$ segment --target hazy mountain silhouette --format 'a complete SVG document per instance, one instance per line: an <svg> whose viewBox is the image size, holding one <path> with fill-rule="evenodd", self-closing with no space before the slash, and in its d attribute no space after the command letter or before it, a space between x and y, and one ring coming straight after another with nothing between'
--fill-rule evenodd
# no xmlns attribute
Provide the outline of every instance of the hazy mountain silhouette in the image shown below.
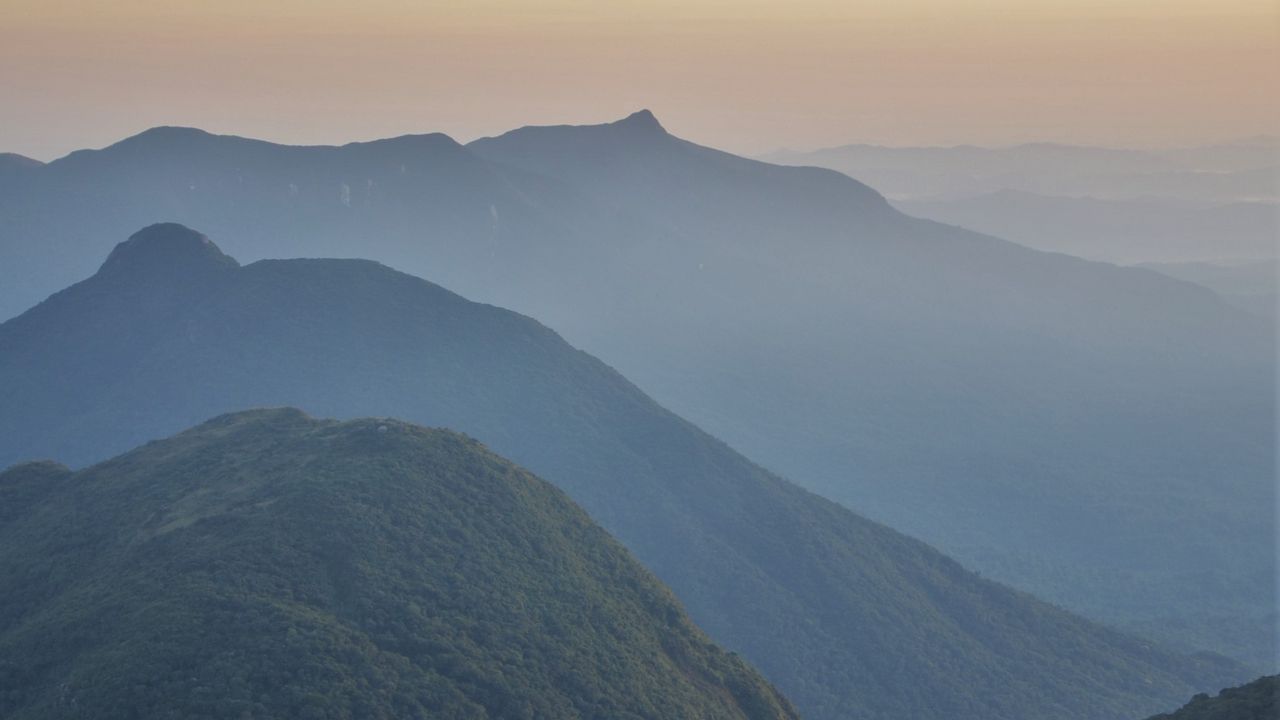
<svg viewBox="0 0 1280 720"><path fill-rule="evenodd" d="M0 714L7 718L136 717L616 717L766 719L797 718L789 704L744 663L713 645L688 619L673 596L559 491L461 435L390 420L321 421L281 408L225 416L77 473L51 463L18 466L0 474L0 576L11 580L0 585Z"/></svg>
<svg viewBox="0 0 1280 720"><path fill-rule="evenodd" d="M114 250L99 272L0 327L0 464L46 456L82 465L236 407L290 405L330 417L391 416L464 431L561 487L675 591L695 621L726 648L742 653L812 718L1106 718L1138 716L1169 707L1198 690L1239 680L1240 671L1224 661L1180 656L1113 632L970 573L926 546L776 478L658 405L614 371L525 316L464 300L442 288L371 262L347 260L263 261L239 267L198 234L175 224L145 228ZM164 455L164 444L141 451Z"/></svg>
<svg viewBox="0 0 1280 720"><path fill-rule="evenodd" d="M13 153L0 153L0 172L19 172L23 170L35 168L43 164L37 160Z"/></svg>
<svg viewBox="0 0 1280 720"><path fill-rule="evenodd" d="M762 159L786 165L809 165L832 168L864 180L895 199L955 199L1011 189L1041 194L1125 200L1160 196L1201 203L1280 202L1280 139L1265 136L1219 145L1158 150L1134 150L1038 143L992 148L969 146L939 147L891 147L857 144L805 152L781 151L765 155Z"/></svg>
<svg viewBox="0 0 1280 720"><path fill-rule="evenodd" d="M1274 326L1236 311L1205 291L1128 270L1041 252L896 213L863 185L813 168L781 168L743 160L666 136L600 146L615 126L596 128L528 128L469 145L487 158L574 185L631 217L662 218L674 237L650 255L665 264L642 275L662 289L633 317L614 310L596 334L578 330L573 316L543 315L618 367L663 402L754 457L828 496L943 546L986 571L1116 623L1161 619L1170 637L1200 642L1214 634L1184 630L1234 620L1251 642L1214 644L1262 666L1274 662L1276 627L1266 620L1274 606Z"/></svg>
<svg viewBox="0 0 1280 720"><path fill-rule="evenodd" d="M445 135L414 135L337 147L291 147L183 128L155 128L99 151L78 151L10 183L0 174L0 246L9 261L0 271L0 316L9 317L95 269L96 258L133 230L165 217L212 229L216 235L232 238L228 251L248 259L285 256L366 256L430 271L442 281L544 296L541 286L559 287L569 280L550 271L566 257L579 257L584 268L609 249L588 241L573 226L598 213L588 208L562 222L558 188L523 188Z"/></svg>
<svg viewBox="0 0 1280 720"><path fill-rule="evenodd" d="M1153 273L1051 254L901 214L869 187L829 169L769 166L673 138L649 112L601 126L529 128L462 146L438 134L332 147L288 147L179 129L153 130L100 151L76 152L0 189L0 308L18 310L92 272L94 263L120 238L162 216L206 229L240 259L326 255L370 257L431 278L469 297L530 313L617 368L666 405L770 467L861 512L935 543L986 573L1107 621L1161 627L1175 640L1212 645L1258 663L1272 662L1274 627L1262 619L1274 609L1274 327L1233 308L1207 290ZM1237 633L1204 632L1238 622Z"/></svg>
<svg viewBox="0 0 1280 720"><path fill-rule="evenodd" d="M1198 207L1158 200L1105 200L1046 196L1008 190L990 194L948 201L907 201L896 203L899 208L911 214L1003 237L1031 247L1117 263L1196 261L1275 257L1277 251L1276 240L1280 227L1280 205L1261 203L1238 203Z"/></svg>
<svg viewBox="0 0 1280 720"><path fill-rule="evenodd" d="M1142 267L1176 278L1195 283L1213 290L1229 301L1238 306L1263 316L1274 318L1277 313L1277 292L1280 281L1280 261L1273 260L1224 262L1142 263Z"/></svg>
<svg viewBox="0 0 1280 720"><path fill-rule="evenodd" d="M889 147L854 145L804 152L781 151L764 158L787 165L813 165L836 169L871 183L894 200L898 207L911 214L988 233L1036 248L1119 263L1220 260L1274 257L1280 197L1280 140L1262 136L1224 145L1145 151L1037 143L999 148L957 147Z"/></svg>

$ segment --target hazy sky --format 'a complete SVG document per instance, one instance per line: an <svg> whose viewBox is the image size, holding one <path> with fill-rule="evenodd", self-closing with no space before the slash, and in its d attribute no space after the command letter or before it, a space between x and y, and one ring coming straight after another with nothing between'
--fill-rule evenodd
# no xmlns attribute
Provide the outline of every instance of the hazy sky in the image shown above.
<svg viewBox="0 0 1280 720"><path fill-rule="evenodd" d="M1186 144L1276 132L1280 101L1280 0L612 0L224 0L215 3L174 0L0 0L0 148L47 160L78 147L98 147L156 124L176 124L288 142L339 142L415 132L444 131L463 141L525 124L602 122L648 106L671 131L697 141L744 153L858 142L893 144L1003 144L1039 140L1116 145Z"/></svg>

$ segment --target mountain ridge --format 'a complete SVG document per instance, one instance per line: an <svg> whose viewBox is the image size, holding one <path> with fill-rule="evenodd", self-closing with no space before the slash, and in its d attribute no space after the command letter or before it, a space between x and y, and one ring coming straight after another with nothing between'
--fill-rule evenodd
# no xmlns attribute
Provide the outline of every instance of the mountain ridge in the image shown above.
<svg viewBox="0 0 1280 720"><path fill-rule="evenodd" d="M0 577L27 577L27 583L0 587L0 677L6 680L0 712L14 719L132 715L354 717L711 717L731 720L796 718L792 707L745 664L711 644L690 622L672 595L559 491L464 436L384 418L324 422L289 407L231 413L74 473L45 463L0 472L0 498L44 476L42 492L14 514L0 513ZM54 561L77 572L40 574L34 564ZM86 506L93 514L67 524Z"/></svg>
<svg viewBox="0 0 1280 720"><path fill-rule="evenodd" d="M434 145L440 147L463 147L460 143L447 134L439 132L413 133L361 141L353 141L337 144L294 144L280 143L229 133L215 133L197 127L161 125L148 128L101 148L77 150L47 163L33 162L42 165L49 165L99 156L104 153L111 154L141 148L153 151L159 151L193 142L208 144L219 143L227 146L248 145L306 150L336 150L376 146ZM9 156L23 158L17 154L0 153L0 157Z"/></svg>
<svg viewBox="0 0 1280 720"><path fill-rule="evenodd" d="M0 191L0 313L17 314L51 293L86 277L119 239L162 217L200 228L245 263L272 257L367 257L429 278L470 298L530 314L613 366L664 405L814 491L941 547L986 574L1107 622L1123 625L1160 615L1156 628L1193 628L1163 639L1191 645L1216 636L1222 618L1254 618L1271 613L1274 522L1273 453L1274 328L1203 290L1144 271L1086 262L903 215L875 191L834 171L775 167L655 133L635 142L614 126L532 128L427 156L357 147L342 151L253 146L241 157L232 152L128 158L48 173ZM1215 644L1212 648L1252 662L1272 662L1270 645ZM1260 622L1233 631L1232 637L1270 637L1270 625Z"/></svg>
<svg viewBox="0 0 1280 720"><path fill-rule="evenodd" d="M771 475L653 401L612 368L568 344L542 324L507 310L471 302L443 288L366 260L262 260L215 274L210 283L136 286L90 277L0 327L0 465L24 458L55 457L79 466L236 408L284 405L331 417L392 416L463 431L561 487L676 592L695 621L715 639L758 666L809 717L1021 718L1104 719L1167 708L1200 688L1235 679L1242 671L1219 658L1183 656L1098 626L973 574L927 546Z"/></svg>

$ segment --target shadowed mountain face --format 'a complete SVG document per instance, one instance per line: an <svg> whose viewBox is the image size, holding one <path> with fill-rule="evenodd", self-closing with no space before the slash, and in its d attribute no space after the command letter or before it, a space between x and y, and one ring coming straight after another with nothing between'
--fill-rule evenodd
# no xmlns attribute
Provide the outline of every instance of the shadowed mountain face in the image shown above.
<svg viewBox="0 0 1280 720"><path fill-rule="evenodd" d="M1274 328L1202 288L1153 273L1050 254L900 214L867 186L829 170L772 166L700 147L669 135L651 115L643 112L607 126L527 128L462 147L441 136L418 136L332 148L285 147L179 129L157 129L107 148L25 170L23 180L0 187L0 239L9 262L0 268L0 305L14 312L85 275L120 237L164 216L205 228L239 258L330 255L370 257L437 280L469 297L531 313L614 366L666 405L770 467L839 502L930 541L986 573L1113 623L1137 623L1190 646L1205 644L1260 664L1272 660L1274 589Z"/></svg>
<svg viewBox="0 0 1280 720"><path fill-rule="evenodd" d="M258 410L227 416L76 473L51 463L16 466L0 479L0 641L0 715L16 720L86 717L546 718L630 717L765 720L797 717L784 699L743 662L714 646L686 617L673 596L559 491L460 435L389 420L316 421L295 410Z"/></svg>
<svg viewBox="0 0 1280 720"><path fill-rule="evenodd" d="M614 371L524 316L471 302L431 284L364 260L263 261L239 267L186 227L162 225L143 230L117 249L99 272L0 327L0 464L47 456L82 465L236 407L287 404L332 417L393 416L464 431L561 487L675 591L695 621L725 647L743 653L810 718L1111 718L1143 715L1172 706L1194 692L1238 680L1239 670L1224 661L1179 656L1111 631L979 577L926 546L784 482L654 403Z"/></svg>

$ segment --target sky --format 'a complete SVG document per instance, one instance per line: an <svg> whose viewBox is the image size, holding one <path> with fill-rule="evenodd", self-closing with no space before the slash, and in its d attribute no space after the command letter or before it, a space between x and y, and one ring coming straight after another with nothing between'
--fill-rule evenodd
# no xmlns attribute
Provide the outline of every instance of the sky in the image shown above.
<svg viewBox="0 0 1280 720"><path fill-rule="evenodd" d="M743 154L864 142L892 145L1010 144L1039 141L1136 147L1203 144L1280 131L1280 0L612 0L223 0L217 3L176 0L0 0L0 149L48 160L78 148L103 146L154 125L183 125L288 143L335 143L438 130L464 141L529 124L605 122L648 107L674 134Z"/></svg>

